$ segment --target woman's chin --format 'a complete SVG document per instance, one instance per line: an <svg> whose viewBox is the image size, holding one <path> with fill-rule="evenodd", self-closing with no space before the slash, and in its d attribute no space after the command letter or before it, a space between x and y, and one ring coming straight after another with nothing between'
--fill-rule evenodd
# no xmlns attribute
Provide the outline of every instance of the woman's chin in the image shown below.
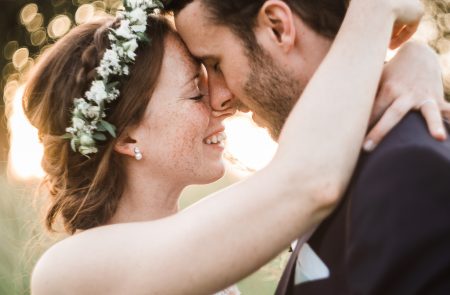
<svg viewBox="0 0 450 295"><path fill-rule="evenodd" d="M225 167L224 163L221 161L213 166L205 173L204 173L202 178L199 184L208 184L216 181L220 179L224 176L225 172Z"/></svg>

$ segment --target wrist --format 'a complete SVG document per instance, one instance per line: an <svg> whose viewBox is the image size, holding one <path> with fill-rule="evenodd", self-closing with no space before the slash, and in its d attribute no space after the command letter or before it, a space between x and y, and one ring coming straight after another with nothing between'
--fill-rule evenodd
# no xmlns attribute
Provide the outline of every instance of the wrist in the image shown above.
<svg viewBox="0 0 450 295"><path fill-rule="evenodd" d="M383 26L383 27L387 25L391 28L393 28L395 20L397 18L395 10L392 4L392 0L351 0L347 13L355 14L360 16L364 21L365 24L370 23L376 27ZM368 11L371 13L366 13Z"/></svg>

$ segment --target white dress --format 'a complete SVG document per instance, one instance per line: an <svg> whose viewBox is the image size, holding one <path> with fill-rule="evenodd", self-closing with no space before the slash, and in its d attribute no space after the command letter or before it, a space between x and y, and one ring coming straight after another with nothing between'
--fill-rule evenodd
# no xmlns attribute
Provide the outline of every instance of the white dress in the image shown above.
<svg viewBox="0 0 450 295"><path fill-rule="evenodd" d="M241 294L238 288L236 287L238 286L232 286L218 293L214 294L215 295L239 295Z"/></svg>

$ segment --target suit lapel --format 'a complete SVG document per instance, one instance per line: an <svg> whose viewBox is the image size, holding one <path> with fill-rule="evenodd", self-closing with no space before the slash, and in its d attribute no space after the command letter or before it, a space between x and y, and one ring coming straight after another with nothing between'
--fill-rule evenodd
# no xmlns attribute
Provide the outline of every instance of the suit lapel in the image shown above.
<svg viewBox="0 0 450 295"><path fill-rule="evenodd" d="M275 295L283 295L287 294L288 287L293 284L292 282L294 278L296 262L297 260L298 254L303 244L304 243L297 243L297 244L290 258L281 278L276 290Z"/></svg>

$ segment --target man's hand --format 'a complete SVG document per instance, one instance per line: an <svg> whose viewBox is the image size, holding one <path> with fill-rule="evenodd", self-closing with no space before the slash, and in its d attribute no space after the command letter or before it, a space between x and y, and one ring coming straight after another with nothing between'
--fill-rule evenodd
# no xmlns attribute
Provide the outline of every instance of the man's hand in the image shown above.
<svg viewBox="0 0 450 295"><path fill-rule="evenodd" d="M431 135L438 140L443 140L447 137L441 113L450 118L450 103L445 102L441 69L436 55L431 49L424 45L412 42L405 45L398 53L385 67L371 118L371 126L374 126L366 138L366 142L363 148L367 151L373 150L387 133L411 110L417 110L421 112L426 120Z"/></svg>

